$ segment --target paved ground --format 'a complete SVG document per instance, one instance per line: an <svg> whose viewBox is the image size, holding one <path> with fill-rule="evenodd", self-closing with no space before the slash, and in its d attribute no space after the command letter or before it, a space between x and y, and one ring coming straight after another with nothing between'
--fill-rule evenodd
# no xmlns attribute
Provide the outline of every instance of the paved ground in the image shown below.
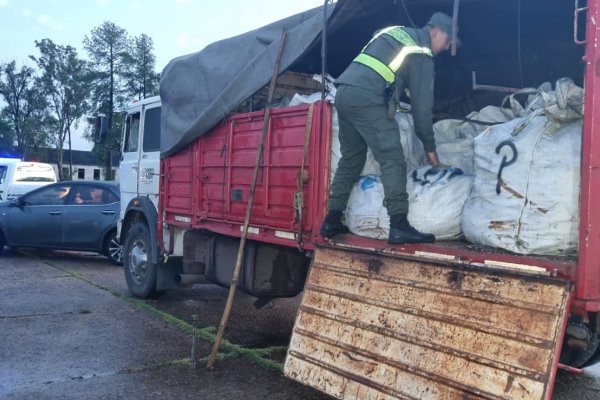
<svg viewBox="0 0 600 400"><path fill-rule="evenodd" d="M257 310L251 297L238 295L227 332L227 338L232 344L224 346L224 356L212 372L204 368L210 349L210 340L220 319L227 293L224 289L210 285L197 286L192 290L168 292L158 300L140 301L128 296L121 267L112 266L102 257L88 254L57 252L7 252L0 259L0 399L9 399L327 399L324 395L284 378L279 370L290 335L298 298L277 300ZM553 400L596 400L600 398L600 365L585 371L583 376L560 374ZM198 368L192 369L190 363L192 315L198 315Z"/></svg>

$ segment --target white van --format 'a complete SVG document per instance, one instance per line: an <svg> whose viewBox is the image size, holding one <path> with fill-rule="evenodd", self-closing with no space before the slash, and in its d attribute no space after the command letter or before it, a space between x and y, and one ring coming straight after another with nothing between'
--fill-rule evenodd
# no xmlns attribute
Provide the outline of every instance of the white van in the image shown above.
<svg viewBox="0 0 600 400"><path fill-rule="evenodd" d="M50 164L35 162L23 161L16 159L12 159L0 158L0 201L7 201L26 193L34 189L57 181L56 173Z"/></svg>

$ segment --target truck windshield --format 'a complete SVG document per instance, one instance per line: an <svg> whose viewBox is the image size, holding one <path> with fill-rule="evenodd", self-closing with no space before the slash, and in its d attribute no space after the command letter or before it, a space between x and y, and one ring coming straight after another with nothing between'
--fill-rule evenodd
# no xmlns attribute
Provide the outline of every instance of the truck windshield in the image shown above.
<svg viewBox="0 0 600 400"><path fill-rule="evenodd" d="M51 166L38 165L32 164L34 165L26 165L17 167L15 173L15 182L56 182L56 176L54 171Z"/></svg>

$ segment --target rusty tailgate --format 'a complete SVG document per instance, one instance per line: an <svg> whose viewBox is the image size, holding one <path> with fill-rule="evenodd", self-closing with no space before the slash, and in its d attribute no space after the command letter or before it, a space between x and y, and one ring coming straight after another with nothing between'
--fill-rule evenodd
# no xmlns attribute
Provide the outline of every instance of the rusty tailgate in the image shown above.
<svg viewBox="0 0 600 400"><path fill-rule="evenodd" d="M321 248L316 251L293 333L285 364L285 375L341 399L550 399L569 298L570 283L545 277L523 276L488 270L444 265L352 251Z"/></svg>

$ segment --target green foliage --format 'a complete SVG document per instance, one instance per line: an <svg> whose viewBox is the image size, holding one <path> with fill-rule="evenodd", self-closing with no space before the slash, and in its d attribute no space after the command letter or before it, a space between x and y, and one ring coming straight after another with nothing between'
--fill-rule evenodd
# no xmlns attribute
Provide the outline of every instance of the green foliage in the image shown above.
<svg viewBox="0 0 600 400"><path fill-rule="evenodd" d="M72 127L77 127L78 122L90 109L88 100L91 89L92 77L87 62L79 58L75 49L71 46L56 45L50 38L34 42L40 53L39 57L30 56L36 63L42 75L36 79L36 85L46 97L48 104L48 108L55 121L55 125L53 141L58 151L58 169L62 172L62 150L66 140L70 136Z"/></svg>
<svg viewBox="0 0 600 400"><path fill-rule="evenodd" d="M10 122L8 118L8 109L4 108L0 113L0 148L10 148L14 146L15 140L15 135L13 130L11 127Z"/></svg>
<svg viewBox="0 0 600 400"><path fill-rule="evenodd" d="M126 30L107 20L99 26L92 29L90 36L86 35L83 41L84 47L91 61L92 68L95 72L95 89L93 95L93 100L97 111L104 113L110 117L116 110L124 108L126 101L123 76L125 69L125 60L128 55L129 48L128 43L129 39Z"/></svg>
<svg viewBox="0 0 600 400"><path fill-rule="evenodd" d="M53 120L50 116L47 108L48 104L44 95L35 85L35 72L32 67L24 66L17 68L15 60L0 65L0 98L5 104L1 111L1 118L3 122L2 140L6 145L16 146L23 156L29 148L45 147L48 143L50 128L50 124Z"/></svg>
<svg viewBox="0 0 600 400"><path fill-rule="evenodd" d="M134 38L131 44L131 49L125 58L126 63L123 76L126 82L126 87L129 95L133 98L141 99L153 96L158 94L160 75L155 70L156 58L153 53L153 42L151 38L144 33L139 36Z"/></svg>
<svg viewBox="0 0 600 400"><path fill-rule="evenodd" d="M120 141L121 122L115 111L124 109L127 98L124 75L127 69L128 53L130 49L128 35L125 29L119 27L111 22L107 21L92 29L90 36L86 35L83 41L84 47L90 57L92 68L95 72L95 83L92 98L95 114L100 113L107 115L110 129L105 142L102 146L95 146L94 151L101 160L110 160L111 149L118 149ZM111 163L107 162L106 166L107 171ZM107 173L107 179L111 179L111 175Z"/></svg>
<svg viewBox="0 0 600 400"><path fill-rule="evenodd" d="M57 45L50 39L34 41L40 56L30 56L35 63L35 67L23 66L18 68L15 61L0 64L0 147L17 147L24 157L28 152L50 147L59 149L57 163L62 164L62 149L73 129L81 122L86 126L85 137L92 141L96 115L103 113L109 117L110 131L104 143L93 150L108 167L109 151L114 155L120 148L120 139L125 117L122 112L129 101L158 94L159 75L155 70L156 59L153 53L153 41L146 33L130 39L126 30L107 20L84 37L83 45L91 61L87 62L79 58L74 47Z"/></svg>

